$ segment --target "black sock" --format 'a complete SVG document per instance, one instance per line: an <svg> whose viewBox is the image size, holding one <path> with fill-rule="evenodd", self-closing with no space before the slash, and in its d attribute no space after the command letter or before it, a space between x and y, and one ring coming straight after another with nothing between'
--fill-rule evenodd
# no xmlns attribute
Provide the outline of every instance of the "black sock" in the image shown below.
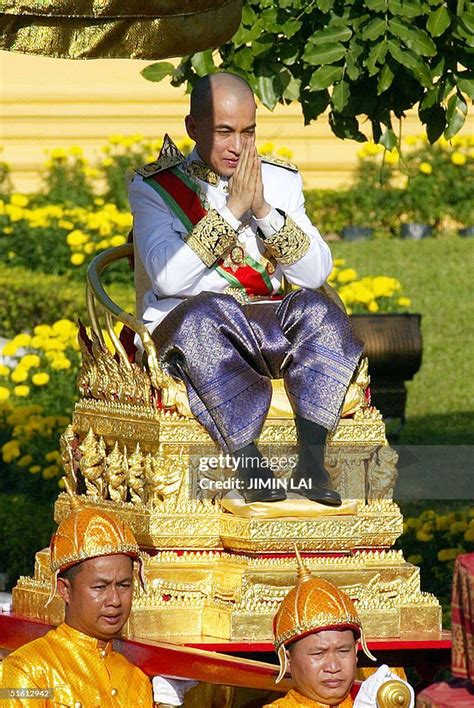
<svg viewBox="0 0 474 708"><path fill-rule="evenodd" d="M307 473L317 475L318 473L327 475L324 466L324 454L327 431L324 427L314 422L304 418L296 414L295 418L298 440L298 472L301 474Z"/></svg>

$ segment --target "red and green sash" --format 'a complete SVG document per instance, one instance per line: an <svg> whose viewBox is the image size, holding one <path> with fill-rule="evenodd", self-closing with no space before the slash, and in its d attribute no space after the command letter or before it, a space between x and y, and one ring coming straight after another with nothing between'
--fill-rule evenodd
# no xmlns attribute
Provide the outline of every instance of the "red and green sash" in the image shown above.
<svg viewBox="0 0 474 708"><path fill-rule="evenodd" d="M189 231L207 214L201 202L199 194L199 187L183 172L177 168L171 168L151 176L143 180L157 191L173 213ZM255 260L248 253L240 265L235 269L224 265L224 258L221 258L215 268L219 274L227 280L231 286L244 290L249 296L258 295L270 295L273 291L273 285L264 265Z"/></svg>

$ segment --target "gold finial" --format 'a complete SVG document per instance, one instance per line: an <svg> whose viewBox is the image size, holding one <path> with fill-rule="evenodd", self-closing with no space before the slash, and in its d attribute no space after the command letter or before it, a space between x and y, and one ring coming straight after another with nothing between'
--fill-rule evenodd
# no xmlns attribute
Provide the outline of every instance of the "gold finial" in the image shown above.
<svg viewBox="0 0 474 708"><path fill-rule="evenodd" d="M295 553L297 564L297 579L298 583L302 583L311 580L312 576L310 572L306 567L303 562L298 549L295 544Z"/></svg>
<svg viewBox="0 0 474 708"><path fill-rule="evenodd" d="M376 698L377 704L382 708L408 708L411 700L411 692L409 687L403 682L394 679L385 682L378 690Z"/></svg>
<svg viewBox="0 0 474 708"><path fill-rule="evenodd" d="M64 477L64 482L66 490L69 496L69 500L71 511L78 509L82 506L77 496L71 487L70 481Z"/></svg>

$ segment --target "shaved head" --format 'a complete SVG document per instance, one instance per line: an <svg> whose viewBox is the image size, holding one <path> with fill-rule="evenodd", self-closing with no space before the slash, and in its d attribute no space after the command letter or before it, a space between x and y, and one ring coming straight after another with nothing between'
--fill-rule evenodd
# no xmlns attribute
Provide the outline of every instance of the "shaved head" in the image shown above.
<svg viewBox="0 0 474 708"><path fill-rule="evenodd" d="M192 91L190 113L185 120L186 129L189 136L195 143L200 159L221 176L230 177L236 168L245 140L255 141L256 114L256 105L254 96L248 84L238 76L224 72L218 72L199 79Z"/></svg>
<svg viewBox="0 0 474 708"><path fill-rule="evenodd" d="M218 72L200 78L195 85L191 93L190 104L190 114L194 119L199 120L207 116L213 112L215 103L224 95L230 93L239 100L245 99L254 101L253 97L253 93L246 81L236 75L225 72Z"/></svg>

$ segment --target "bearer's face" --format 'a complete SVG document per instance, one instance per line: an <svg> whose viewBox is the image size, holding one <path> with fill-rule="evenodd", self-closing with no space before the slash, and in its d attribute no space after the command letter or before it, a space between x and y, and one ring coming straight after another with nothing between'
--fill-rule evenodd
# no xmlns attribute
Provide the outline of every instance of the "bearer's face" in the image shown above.
<svg viewBox="0 0 474 708"><path fill-rule="evenodd" d="M306 697L330 705L338 705L349 693L355 678L357 646L353 632L349 630L340 631L336 630L326 630L306 636L291 645L288 651L289 667L297 690Z"/></svg>
<svg viewBox="0 0 474 708"><path fill-rule="evenodd" d="M123 553L84 560L70 579L58 579L58 591L66 603L66 623L84 634L106 642L118 635L130 615L133 589L133 561Z"/></svg>
<svg viewBox="0 0 474 708"><path fill-rule="evenodd" d="M256 106L252 94L236 95L230 89L223 87L216 87L213 91L208 113L196 118L189 114L186 119L186 126L188 134L195 143L201 159L219 175L229 177L233 174L238 162L245 140L255 141L256 114Z"/></svg>

